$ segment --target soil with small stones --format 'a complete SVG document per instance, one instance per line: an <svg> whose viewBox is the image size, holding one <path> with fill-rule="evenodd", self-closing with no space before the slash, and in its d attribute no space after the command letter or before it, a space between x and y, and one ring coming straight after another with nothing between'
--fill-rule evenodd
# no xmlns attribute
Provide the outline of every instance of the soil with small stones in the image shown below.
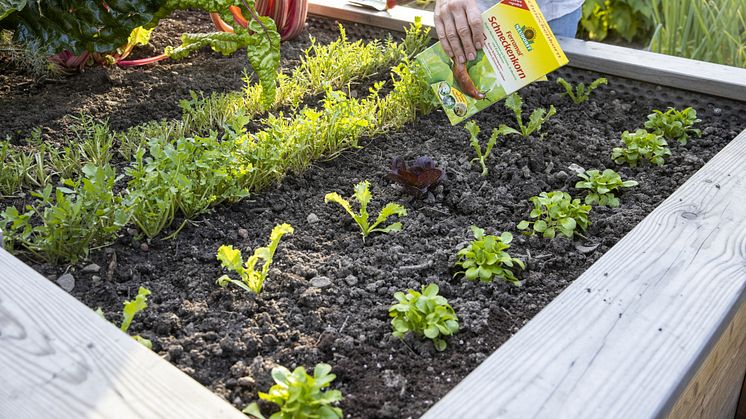
<svg viewBox="0 0 746 419"><path fill-rule="evenodd" d="M526 109L555 104L559 113L544 124L542 137L499 139L488 161L489 175L483 178L478 167L470 162L474 154L463 126L451 127L443 113L438 110L399 131L367 141L362 149L345 152L333 161L318 163L302 175L290 176L279 186L232 206L223 206L186 227L176 239L143 244L127 233L111 247L94 253L90 259L104 269L98 273L83 273L78 266L69 270L77 279L72 294L92 308L102 306L109 319L119 319L122 301L134 296L141 285L152 290L150 307L136 318L131 331L154 341L153 350L239 408L256 399L258 391L266 391L272 384L270 369L276 365L313 367L318 361L331 364L337 377L333 385L346 396L341 406L349 418L407 418L421 415L564 289L745 127L745 104L609 77L609 85L599 89L588 103L573 106L554 83L537 83L522 90ZM636 179L640 185L621 193L621 208L593 208L586 239L544 239L519 235L514 224L528 217L530 197L542 191L563 190L580 197L573 164L588 169L614 168L626 179ZM641 127L651 108L693 105L699 113L703 135L684 146L672 142L672 155L663 167L628 168L611 163L611 149L620 145L620 132ZM430 342L392 338L388 315L394 292L436 282L459 316L461 329L444 352L436 352ZM512 231L515 238L509 253L526 261L526 270L517 273L524 285L520 288L502 282L476 283L453 277L455 253L471 240L470 224L485 227L489 233ZM214 281L223 273L214 256L219 245L229 244L245 250L265 245L272 227L284 221L295 226L295 234L283 238L263 293L256 297L236 288L219 288ZM363 241L358 229L338 205L324 204L324 195L333 190L350 197L354 183L371 180L373 215L387 202L399 202L408 209L401 233L373 236ZM228 88L216 75L206 71L229 61L240 74L240 58L223 59L205 53L191 62L141 70L144 80L154 80L181 64L193 77L173 76L186 86L168 95L171 101L145 101L132 108L124 108L133 121L177 111L173 102L192 89ZM447 180L422 199L413 199L386 177L392 158L399 156L411 159L421 155L432 156L447 173ZM476 115L484 140L500 123L513 124L512 114L500 104ZM590 82L597 74L563 68L557 73L568 80ZM63 267L32 264L35 269L53 280L64 272ZM45 95L64 95L56 90L73 91L73 86L44 86ZM8 101L0 106L0 115L9 110Z"/></svg>

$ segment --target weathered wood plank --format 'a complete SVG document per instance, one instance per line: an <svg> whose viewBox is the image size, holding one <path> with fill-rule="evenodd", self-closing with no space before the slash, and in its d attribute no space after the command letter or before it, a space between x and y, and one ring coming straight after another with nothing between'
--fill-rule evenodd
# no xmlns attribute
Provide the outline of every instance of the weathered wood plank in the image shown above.
<svg viewBox="0 0 746 419"><path fill-rule="evenodd" d="M743 380L740 398L736 415L736 419L746 419L746 374Z"/></svg>
<svg viewBox="0 0 746 419"><path fill-rule="evenodd" d="M424 418L644 418L665 416L669 413L721 338L729 345L742 341L744 330L727 329L746 302L746 210L746 134L745 130L639 224L514 336L503 345L426 414ZM744 374L742 361L731 365L734 374ZM706 393L732 390L719 388L699 388ZM734 406L723 406L723 412L735 412Z"/></svg>
<svg viewBox="0 0 746 419"><path fill-rule="evenodd" d="M0 417L17 419L60 418L229 418L246 419L239 411L150 350L145 348L58 287L0 248L0 384Z"/></svg>
<svg viewBox="0 0 746 419"><path fill-rule="evenodd" d="M564 38L559 38L560 45L570 61L570 66L686 90L738 100L746 101L746 69L710 63L600 43ZM309 0L309 13L322 16L381 27L392 30L401 31L411 23L416 16L421 16L426 26L433 27L433 13L427 11L403 7L396 7L388 11L381 12L347 4L345 0Z"/></svg>

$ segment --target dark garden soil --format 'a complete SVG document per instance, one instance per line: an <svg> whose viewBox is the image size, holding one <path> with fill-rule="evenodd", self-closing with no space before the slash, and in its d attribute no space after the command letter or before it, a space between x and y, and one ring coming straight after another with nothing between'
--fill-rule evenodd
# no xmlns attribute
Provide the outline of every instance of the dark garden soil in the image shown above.
<svg viewBox="0 0 746 419"><path fill-rule="evenodd" d="M474 155L462 126L452 127L439 110L400 131L367 141L362 149L345 152L332 161L315 164L306 174L290 176L279 186L232 206L223 206L186 227L174 241L155 240L145 247L128 233L110 248L93 253L91 260L103 268L100 273L85 273L73 266L76 284L72 294L92 308L102 306L110 319L118 319L123 299L133 298L141 285L152 290L150 307L136 318L132 330L154 341L154 350L240 409L272 385L270 371L275 364L312 367L319 362L330 363L338 377L334 384L346 396L341 405L349 418L407 418L421 415L565 288L745 127L746 105L735 102L609 77L609 86L602 87L589 102L576 106L563 96L555 83L538 83L521 90L527 109L555 104L559 114L544 125L544 139L500 139L489 160L489 176L482 177L478 168L468 162ZM69 81L73 85L43 86L36 97L64 97L66 91L95 102L127 93L132 106L121 105L112 115L120 126L156 116L177 116L175 101L192 89L238 89L241 79L226 82L225 66L240 74L242 56L226 59L204 53L189 62L142 70L142 78L91 97L86 81ZM519 235L514 225L529 215L528 197L557 188L583 197L573 186L578 180L569 166L575 164L587 169L611 167L641 184L621 195L621 209L593 208L587 240L545 239ZM694 105L702 121L703 136L684 146L671 143L672 155L664 167L621 168L610 161L611 148L619 145L620 132L641 127L651 108ZM446 352L436 352L430 343L392 338L387 312L395 292L436 282L459 316L461 331L449 340ZM509 252L527 262L520 288L504 283L471 283L453 275L454 254L470 240L472 223L494 233L511 230L516 238ZM246 250L265 245L272 227L285 221L295 226L295 234L283 238L263 294L256 297L236 288L219 288L214 281L223 273L215 257L219 245L230 244ZM356 227L338 205L324 205L324 195L334 190L349 198L355 182L371 180L374 214L387 202L401 202L408 210L401 233L371 236L364 243ZM432 156L446 170L448 179L422 200L413 199L386 178L393 156L412 158L422 155ZM500 104L476 115L484 140L499 123L513 124L512 115ZM132 84L145 85L166 75L154 88L170 94L157 100L134 100L154 94L132 91ZM19 130L78 108L43 103L48 117L17 124ZM589 81L598 75L564 68L557 73L567 79ZM64 269L37 264L32 267L54 280ZM19 92L0 103L0 114L6 115ZM108 73L93 69L83 77Z"/></svg>

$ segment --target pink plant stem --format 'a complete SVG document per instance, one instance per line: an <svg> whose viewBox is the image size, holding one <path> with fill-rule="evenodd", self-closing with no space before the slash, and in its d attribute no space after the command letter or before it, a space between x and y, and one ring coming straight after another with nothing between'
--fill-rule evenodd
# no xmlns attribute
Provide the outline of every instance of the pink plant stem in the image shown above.
<svg viewBox="0 0 746 419"><path fill-rule="evenodd" d="M124 67L135 66L139 66L151 64L165 59L169 57L166 53L160 55L152 57L140 59L123 61L117 61L117 65Z"/></svg>

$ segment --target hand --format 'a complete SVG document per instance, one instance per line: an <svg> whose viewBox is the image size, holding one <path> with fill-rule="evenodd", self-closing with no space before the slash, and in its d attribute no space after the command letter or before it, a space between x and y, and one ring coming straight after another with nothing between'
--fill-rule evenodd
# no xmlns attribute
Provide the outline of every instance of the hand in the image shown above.
<svg viewBox="0 0 746 419"><path fill-rule="evenodd" d="M453 60L462 63L475 59L477 50L481 49L484 38L481 18L481 14L475 0L437 0L435 5L434 20L437 34L444 50Z"/></svg>

